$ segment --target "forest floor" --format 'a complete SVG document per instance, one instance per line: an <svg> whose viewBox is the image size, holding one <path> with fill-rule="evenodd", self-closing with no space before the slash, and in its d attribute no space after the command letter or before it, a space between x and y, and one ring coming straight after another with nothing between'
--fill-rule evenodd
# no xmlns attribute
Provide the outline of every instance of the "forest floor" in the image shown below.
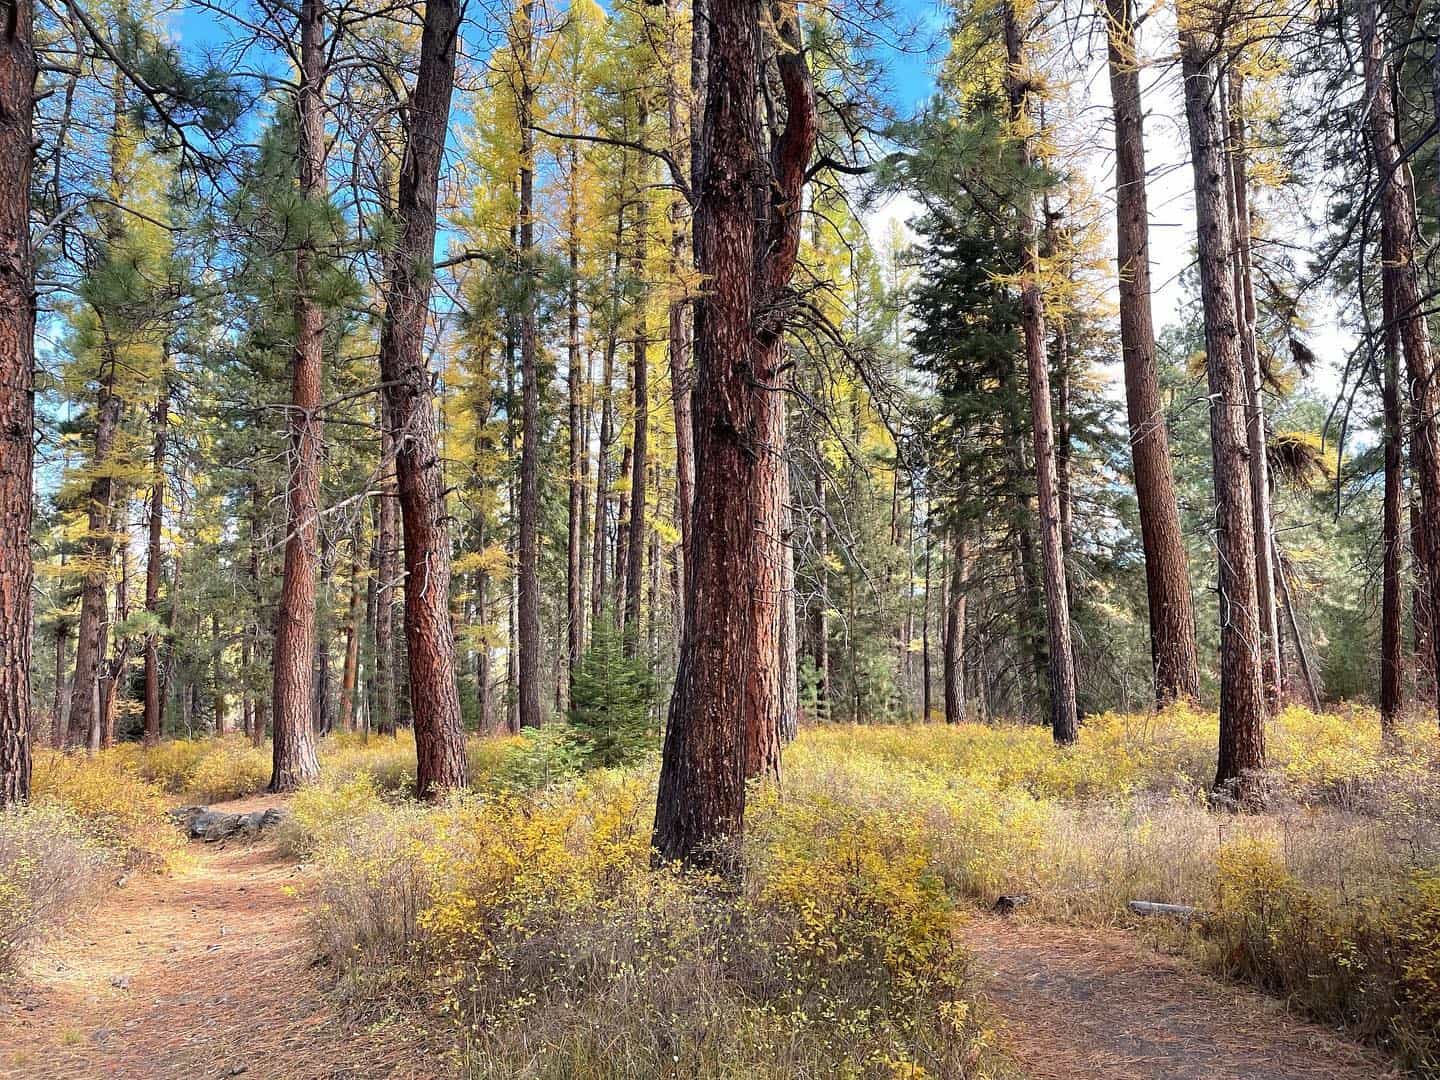
<svg viewBox="0 0 1440 1080"><path fill-rule="evenodd" d="M983 996L1002 1020L1003 1045L1030 1080L1368 1080L1402 1076L1382 1056L1324 1028L1291 1016L1281 1002L1251 990L1218 982L1179 958L1163 955L1122 931L1048 927L986 916L967 925L966 936Z"/></svg>
<svg viewBox="0 0 1440 1080"><path fill-rule="evenodd" d="M361 1029L344 1022L324 996L324 972L316 969L305 923L305 882L294 862L281 857L272 844L235 841L222 845L191 845L192 863L173 875L132 874L78 924L39 949L13 984L0 985L0 1078L190 1080L242 1076L249 1080L428 1080L448 1074L442 1054L418 1043L415 1028L397 1023ZM215 806L240 813L276 804L275 796L259 796Z"/></svg>
<svg viewBox="0 0 1440 1080"><path fill-rule="evenodd" d="M316 969L305 926L305 881L300 870L268 843L192 846L193 863L173 876L132 875L78 925L43 946L16 981L0 988L0 1078L202 1078L242 1076L266 1080L428 1080L451 1073L446 1056L413 1026L397 1022L359 1029L345 1021L325 998L325 974ZM1220 984L1179 959L1163 956L1124 932L1045 927L991 916L970 922L966 935L984 996L1001 1019L1004 1045L1031 1080L1356 1080L1399 1075L1379 1056L1323 1028L1291 1017L1281 1003L1252 991ZM274 804L271 796L223 804L224 810L247 811Z"/></svg>

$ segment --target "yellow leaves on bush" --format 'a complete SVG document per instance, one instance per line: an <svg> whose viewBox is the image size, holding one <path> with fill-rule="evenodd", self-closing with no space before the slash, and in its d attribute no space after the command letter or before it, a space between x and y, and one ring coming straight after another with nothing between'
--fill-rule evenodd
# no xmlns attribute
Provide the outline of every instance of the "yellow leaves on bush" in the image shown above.
<svg viewBox="0 0 1440 1080"><path fill-rule="evenodd" d="M54 803L65 807L82 822L86 835L102 846L117 853L126 865L160 869L172 865L183 848L180 833L167 822L168 800L159 787L139 777L120 757L102 754L89 758L68 756L44 750L36 755L32 792L37 804Z"/></svg>

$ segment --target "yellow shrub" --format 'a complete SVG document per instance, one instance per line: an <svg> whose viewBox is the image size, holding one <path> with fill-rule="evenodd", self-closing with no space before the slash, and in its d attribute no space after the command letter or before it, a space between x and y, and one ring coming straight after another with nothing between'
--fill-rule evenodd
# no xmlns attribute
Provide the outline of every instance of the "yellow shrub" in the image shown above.
<svg viewBox="0 0 1440 1080"><path fill-rule="evenodd" d="M86 835L107 848L118 853L127 866L169 867L183 848L182 836L166 817L171 802L157 786L140 778L118 757L102 754L89 758L42 751L37 757L33 778L33 796L36 802L63 805L82 822Z"/></svg>
<svg viewBox="0 0 1440 1080"><path fill-rule="evenodd" d="M220 801L243 797L263 790L269 782L272 770L271 753L263 748L256 748L243 738L220 740L217 745L199 759L189 777L185 790L189 796L202 801Z"/></svg>
<svg viewBox="0 0 1440 1080"><path fill-rule="evenodd" d="M1397 906L1394 918L1401 954L1398 1000L1401 1004L1401 1015L1396 1019L1400 1037L1419 1066L1440 1070L1440 871L1416 874L1412 887Z"/></svg>

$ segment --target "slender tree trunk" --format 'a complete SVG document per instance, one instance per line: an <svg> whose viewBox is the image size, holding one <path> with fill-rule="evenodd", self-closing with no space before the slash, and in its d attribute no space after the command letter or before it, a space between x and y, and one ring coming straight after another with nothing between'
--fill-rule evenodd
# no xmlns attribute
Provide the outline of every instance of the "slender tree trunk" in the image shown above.
<svg viewBox="0 0 1440 1080"><path fill-rule="evenodd" d="M541 452L539 426L540 396L534 278L534 132L532 127L533 89L529 83L533 49L532 3L527 0L521 11L520 78L517 101L521 141L520 156L519 245L521 267L527 283L522 292L520 353L521 357L522 411L519 523L518 610L519 655L519 727L538 727L541 722L541 636L538 569L539 551L539 466Z"/></svg>
<svg viewBox="0 0 1440 1080"><path fill-rule="evenodd" d="M567 294L568 428L568 464L569 468L567 558L567 677L565 681L569 700L573 701L574 681L582 656L584 636L583 594L583 509L585 501L585 434L582 418L584 383L581 365L579 302L579 207L578 146L573 140L568 149L567 257L570 275Z"/></svg>
<svg viewBox="0 0 1440 1080"><path fill-rule="evenodd" d="M1258 781L1265 764L1265 710L1256 591L1254 530L1246 433L1246 386L1233 281L1229 273L1229 245L1234 238L1225 193L1226 164L1218 112L1216 41L1211 34L1191 25L1180 36L1194 179L1211 412L1211 433L1217 508L1218 576L1221 630L1221 689L1219 756L1215 786L1245 806L1259 799Z"/></svg>
<svg viewBox="0 0 1440 1080"><path fill-rule="evenodd" d="M641 289L634 308L635 334L633 339L632 392L633 406L631 452L631 491L624 598L624 649L631 658L638 655L641 636L641 593L644 580L644 562L647 501L645 483L649 464L648 441L649 425L648 284L645 280L645 253L648 240L648 217L646 202L648 171L642 165L637 181L637 208L632 255L632 271ZM642 135L646 127L646 110L642 101L639 126Z"/></svg>
<svg viewBox="0 0 1440 1080"><path fill-rule="evenodd" d="M953 536L944 646L944 685L945 717L947 724L957 724L964 720L965 707L964 674L966 615L968 596L969 553L967 539L957 534Z"/></svg>
<svg viewBox="0 0 1440 1080"><path fill-rule="evenodd" d="M691 410L691 365L692 333L688 295L672 298L668 312L668 351L675 437L676 489L676 514L681 542L676 557L676 574L680 596L684 594L685 569L688 559L691 508L693 504L694 473ZM689 149L683 127L679 75L682 59L679 53L681 38L677 0L665 0L665 13L671 50L666 67L667 126L670 146L676 150ZM688 236L687 204L683 198L672 198L669 211L671 231L670 274L672 285L678 285L685 275L685 247ZM695 33L694 39L704 39L704 33ZM692 67L695 46L692 40ZM688 164L688 151L682 164Z"/></svg>
<svg viewBox="0 0 1440 1080"><path fill-rule="evenodd" d="M168 379L162 373L162 385L153 416L154 429L152 459L153 476L149 502L148 535L145 592L145 609L153 622L146 636L144 662L144 743L152 747L161 739L164 703L162 694L159 649L159 593L162 574L162 538L165 496L165 467L170 389Z"/></svg>
<svg viewBox="0 0 1440 1080"><path fill-rule="evenodd" d="M1145 563L1155 700L1160 706L1178 698L1198 698L1199 683L1194 614L1157 368L1148 248L1148 210L1139 65L1137 57L1133 0L1107 0L1109 72L1116 136L1116 202L1121 334L1131 451Z"/></svg>
<svg viewBox="0 0 1440 1080"><path fill-rule="evenodd" d="M604 350L601 415L596 470L594 539L592 554L592 621L600 619L610 586L608 578L608 523L610 499L609 455L614 439L614 366L617 344L619 309L619 264L623 227L623 207L617 211L609 322Z"/></svg>
<svg viewBox="0 0 1440 1080"><path fill-rule="evenodd" d="M66 672L68 668L68 645L70 634L70 627L67 621L60 619L55 624L54 639L55 661L54 673L55 683L52 710L52 727L50 735L50 745L56 749L63 749L65 745L66 728L65 708L68 702L68 695L66 691Z"/></svg>
<svg viewBox="0 0 1440 1080"><path fill-rule="evenodd" d="M1075 741L1078 734L1076 687L1056 469L1043 299L1039 280L1038 231L1031 197L1024 196L1018 209L1024 239L1025 278L1021 291L1021 321L1025 342L1037 484L1038 524L1040 529L1047 627L1050 719L1055 742L1064 746ZM1023 33L1013 6L1006 6L1005 33L1010 74L1007 80L1012 122L1025 131L1030 123ZM1029 135L1021 138L1021 157L1027 169L1033 160Z"/></svg>
<svg viewBox="0 0 1440 1080"><path fill-rule="evenodd" d="M829 544L827 511L823 475L817 462L814 479L816 566L816 595L812 610L810 631L816 675L817 712L829 715L831 681L830 676L828 611L830 602L828 584L829 571L826 562Z"/></svg>
<svg viewBox="0 0 1440 1080"><path fill-rule="evenodd" d="M757 0L733 0L708 12L709 62L694 223L695 266L708 287L696 304L696 385L694 391L696 488L682 645L663 752L653 843L657 860L731 868L743 823L747 753L751 673L744 670L771 621L758 601L767 547L758 526L771 511L764 501L766 460L774 456L775 414L783 418L783 396L773 389L784 326L770 316L771 306L789 285L798 252L800 200L816 137L815 103L794 9L770 12L781 45L774 56L785 97L786 120L773 146L765 147L756 84L760 74L759 46L764 8Z"/></svg>
<svg viewBox="0 0 1440 1080"><path fill-rule="evenodd" d="M108 581L113 561L114 542L111 524L117 483L107 469L111 451L120 423L122 400L114 389L116 362L112 354L106 358L97 412L92 467L97 471L89 486L87 505L87 530L84 546L85 570L82 585L70 713L70 744L99 748L100 725L98 685L102 668L108 618Z"/></svg>
<svg viewBox="0 0 1440 1080"><path fill-rule="evenodd" d="M468 778L454 661L455 651L449 608L450 548L445 511L445 493L438 448L436 412L423 347L429 307L436 222L439 169L448 128L461 9L456 0L429 0L425 7L418 72L410 98L407 139L397 194L398 238L390 265L379 361L392 425L396 434L396 472L403 525L406 575L405 622L410 694L417 750L417 794L433 799L446 789L464 788Z"/></svg>
<svg viewBox="0 0 1440 1080"><path fill-rule="evenodd" d="M318 254L314 238L308 229L295 248L295 307L296 341L292 364L292 393L289 413L290 469L286 505L286 536L282 587L276 614L272 693L274 726L270 791L289 792L318 779L319 769L315 751L312 703L316 604L315 565L318 528L323 420L321 416L324 314L315 295ZM323 93L326 79L323 0L302 0L299 16L300 56L299 86L296 94L299 191L311 212L318 213L326 198Z"/></svg>
<svg viewBox="0 0 1440 1080"><path fill-rule="evenodd" d="M31 708L30 685L33 568L30 545L33 456L33 392L35 293L29 217L33 146L32 119L37 66L32 37L33 5L18 2L11 5L0 31L0 176L6 196L0 203L0 808L27 801L31 791Z"/></svg>
<svg viewBox="0 0 1440 1080"><path fill-rule="evenodd" d="M1402 594L1401 590L1403 471L1403 419L1400 392L1398 323L1396 317L1393 276L1382 271L1383 366L1381 380L1383 408L1384 490L1382 536L1383 556L1381 619L1380 707L1382 728L1388 732L1393 729L1401 708L1403 668L1402 647Z"/></svg>
<svg viewBox="0 0 1440 1080"><path fill-rule="evenodd" d="M360 644L363 631L362 619L362 578L360 552L361 542L358 526L352 538L349 568L350 588L345 635L345 658L342 676L339 712L341 728L346 731L354 731L358 702L357 690L360 658Z"/></svg>
<svg viewBox="0 0 1440 1080"><path fill-rule="evenodd" d="M1440 584L1440 482L1440 435L1437 431L1440 391L1436 385L1432 350L1415 259L1416 230L1413 183L1397 138L1397 113L1390 86L1391 75L1376 0L1366 0L1360 6L1359 19L1366 88L1371 146L1380 176L1381 243L1384 272L1390 282L1398 331L1406 363L1411 415L1411 462L1413 485L1419 492L1417 551L1422 571L1416 578L1424 588L1423 605L1427 617L1422 670L1439 671L1440 638L1430 624L1436 610L1436 591ZM1440 693L1440 679L1432 679L1430 694ZM1421 635L1417 619L1417 645Z"/></svg>
<svg viewBox="0 0 1440 1080"><path fill-rule="evenodd" d="M264 651L261 640L262 626L267 624L264 611L260 573L260 549L259 536L261 513L261 500L258 486L252 478L250 486L250 519L248 564L249 582L253 597L253 612L250 628L253 643L252 658L258 666ZM264 743L268 721L268 699L262 695L254 701L251 734L252 746L259 747ZM172 582L172 597L179 599L179 573L177 565L176 580ZM172 601L171 612L171 629L178 625L176 605ZM252 687L247 678L247 688Z"/></svg>
<svg viewBox="0 0 1440 1080"><path fill-rule="evenodd" d="M614 555L613 559L614 575L612 586L613 595L611 601L615 614L617 626L623 629L629 564L629 525L631 513L631 490L633 486L633 445L627 442L622 454L619 472L624 484L619 493Z"/></svg>
<svg viewBox="0 0 1440 1080"><path fill-rule="evenodd" d="M1265 412L1262 395L1262 377L1254 328L1255 308L1250 264L1251 228L1249 214L1244 122L1241 104L1243 85L1236 69L1231 65L1221 97L1222 116L1228 136L1228 183L1234 235L1232 270L1246 386L1246 426L1251 480L1250 487L1255 527L1257 598L1262 645L1263 676L1267 702L1272 710L1279 701L1284 674L1281 658L1281 631L1278 617L1276 571L1273 559L1273 512L1271 507Z"/></svg>

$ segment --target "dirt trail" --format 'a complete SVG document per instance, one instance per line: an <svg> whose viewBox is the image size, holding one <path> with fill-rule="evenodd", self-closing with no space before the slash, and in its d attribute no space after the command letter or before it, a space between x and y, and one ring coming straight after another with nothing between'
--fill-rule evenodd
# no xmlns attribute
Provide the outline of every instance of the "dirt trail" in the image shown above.
<svg viewBox="0 0 1440 1080"><path fill-rule="evenodd" d="M1031 1080L1371 1080L1402 1075L1380 1056L1321 1027L1292 1017L1280 1002L1246 989L1219 984L1180 959L1162 956L1123 932L1041 927L987 916L972 923L966 933L985 998L1002 1019L1006 1045Z"/></svg>
<svg viewBox="0 0 1440 1080"><path fill-rule="evenodd" d="M347 1026L327 1003L304 925L304 881L293 863L281 859L270 844L233 842L225 846L193 845L194 865L172 876L133 874L79 924L40 950L17 982L0 984L0 1078L130 1078L191 1080L237 1076L259 1080L355 1080L374 1078L433 1078L448 1075L439 1058L416 1044L413 1030L396 1024L360 1030ZM273 796L224 804L224 809L245 811L275 804Z"/></svg>

